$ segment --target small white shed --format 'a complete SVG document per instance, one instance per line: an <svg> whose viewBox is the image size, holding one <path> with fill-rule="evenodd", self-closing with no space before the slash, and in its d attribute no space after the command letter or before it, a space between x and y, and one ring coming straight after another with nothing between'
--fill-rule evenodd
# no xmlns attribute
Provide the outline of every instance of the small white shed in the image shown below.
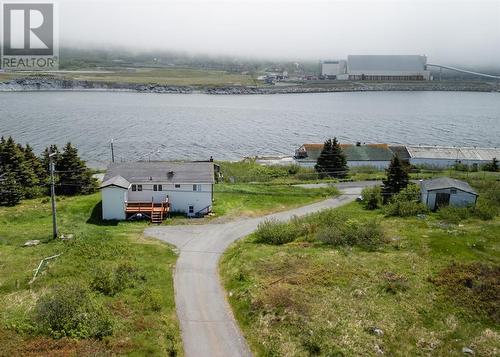
<svg viewBox="0 0 500 357"><path fill-rule="evenodd" d="M434 210L438 209L439 207L446 206L466 207L475 205L478 195L470 185L466 182L446 177L442 177L440 178L426 180L421 182L421 200L429 209Z"/></svg>

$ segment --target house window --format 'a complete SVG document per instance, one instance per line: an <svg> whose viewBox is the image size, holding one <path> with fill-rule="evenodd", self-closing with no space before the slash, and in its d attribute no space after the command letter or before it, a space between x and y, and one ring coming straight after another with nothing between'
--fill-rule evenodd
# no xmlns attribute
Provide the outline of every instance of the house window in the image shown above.
<svg viewBox="0 0 500 357"><path fill-rule="evenodd" d="M194 214L194 205L193 207L192 205L188 207L188 213L190 214Z"/></svg>
<svg viewBox="0 0 500 357"><path fill-rule="evenodd" d="M175 188L179 188L182 186L179 184L175 184Z"/></svg>
<svg viewBox="0 0 500 357"><path fill-rule="evenodd" d="M193 191L201 191L201 185L199 184L194 184L193 187Z"/></svg>
<svg viewBox="0 0 500 357"><path fill-rule="evenodd" d="M158 191L162 191L162 185L160 185L162 184L158 185Z"/></svg>
<svg viewBox="0 0 500 357"><path fill-rule="evenodd" d="M153 191L158 191L158 188L156 184L154 185L153 186Z"/></svg>
<svg viewBox="0 0 500 357"><path fill-rule="evenodd" d="M132 191L136 191L137 189L136 185L134 183L132 186Z"/></svg>
<svg viewBox="0 0 500 357"><path fill-rule="evenodd" d="M457 194L457 190L455 189L451 189L450 192L452 194Z"/></svg>
<svg viewBox="0 0 500 357"><path fill-rule="evenodd" d="M138 184L140 185L137 185L137 191L142 191L143 190L142 185Z"/></svg>

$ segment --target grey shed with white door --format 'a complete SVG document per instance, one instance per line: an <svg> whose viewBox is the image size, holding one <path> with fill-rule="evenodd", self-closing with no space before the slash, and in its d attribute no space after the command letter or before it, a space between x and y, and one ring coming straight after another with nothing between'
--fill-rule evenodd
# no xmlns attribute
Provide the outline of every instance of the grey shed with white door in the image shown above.
<svg viewBox="0 0 500 357"><path fill-rule="evenodd" d="M474 206L477 200L478 195L470 185L466 182L446 177L427 180L421 182L421 200L430 210L435 210L443 206L452 206L461 207Z"/></svg>

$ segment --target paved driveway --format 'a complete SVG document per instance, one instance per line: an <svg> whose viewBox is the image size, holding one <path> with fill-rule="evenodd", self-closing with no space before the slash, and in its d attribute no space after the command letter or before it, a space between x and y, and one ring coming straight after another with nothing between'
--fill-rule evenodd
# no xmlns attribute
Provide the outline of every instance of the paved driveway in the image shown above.
<svg viewBox="0 0 500 357"><path fill-rule="evenodd" d="M338 185L343 194L337 197L291 210L253 219L242 219L222 224L164 226L153 227L146 229L145 234L175 245L180 251L176 265L174 277L175 299L177 314L180 324L185 354L189 357L209 357L213 356L226 357L251 356L251 353L232 314L231 309L225 298L225 293L220 282L218 272L218 262L221 255L232 242L253 232L264 219L274 218L280 220L287 220L295 215L299 216L328 208L338 207L354 200L368 183Z"/></svg>

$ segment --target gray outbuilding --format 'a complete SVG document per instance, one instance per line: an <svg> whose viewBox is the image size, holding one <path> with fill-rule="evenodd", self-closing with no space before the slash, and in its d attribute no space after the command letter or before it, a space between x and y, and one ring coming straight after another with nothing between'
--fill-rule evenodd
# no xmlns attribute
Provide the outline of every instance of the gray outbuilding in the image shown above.
<svg viewBox="0 0 500 357"><path fill-rule="evenodd" d="M466 207L475 205L478 195L470 185L466 182L446 177L442 177L440 178L426 180L421 182L421 200L429 209L434 210L438 209L439 207L446 206Z"/></svg>

